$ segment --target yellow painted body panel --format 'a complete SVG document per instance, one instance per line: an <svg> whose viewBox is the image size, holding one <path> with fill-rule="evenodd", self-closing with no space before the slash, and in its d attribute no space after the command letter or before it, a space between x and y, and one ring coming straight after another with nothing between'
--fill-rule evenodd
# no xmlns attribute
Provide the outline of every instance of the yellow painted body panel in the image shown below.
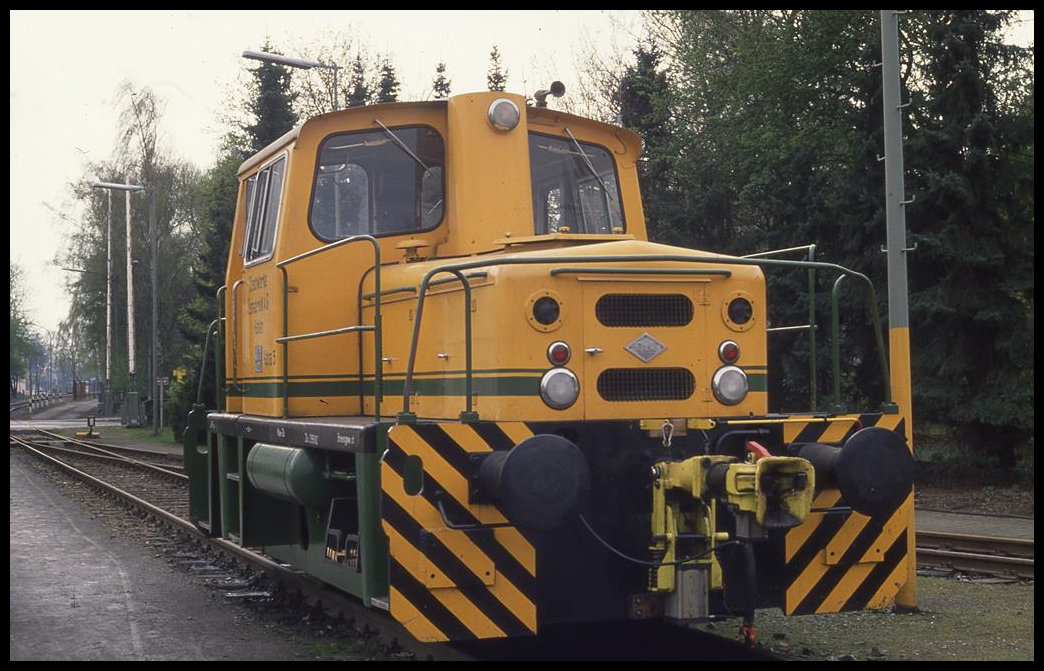
<svg viewBox="0 0 1044 671"><path fill-rule="evenodd" d="M380 413L385 416L402 411L401 391L409 356L417 302L416 289L425 273L439 265L485 258L535 257L560 258L702 254L647 242L636 171L641 142L626 130L558 112L525 108L521 96L486 92L456 96L447 103L394 104L327 114L311 119L262 159L252 159L243 172L229 264L225 302L227 410L267 416L283 415L284 356L289 384L285 412L294 417L375 414L373 333L347 333L280 344L278 338L374 323L374 252L369 242L357 242L280 267L276 265L324 245L308 227L312 183L320 144L330 135L351 130L380 130L377 120L390 128L421 125L435 129L445 139L445 217L434 230L380 237L384 392ZM764 320L764 280L759 268L724 265L732 277L549 274L553 268L576 264L552 261L546 265L495 265L470 271L486 273L472 281L474 409L484 420L561 420L759 415L767 410L767 392L754 390L739 406L721 406L710 393L710 377L719 365L715 348L724 339L737 340L743 353L741 364L762 375L767 363ZM615 160L626 230L614 235L534 234L527 131L579 140L606 148ZM407 409L424 418L455 418L465 409L464 386L466 366L462 287L442 273L428 292L416 361L416 390ZM668 348L651 366L683 367L694 375L696 392L686 401L607 402L599 398L595 381L605 368L647 366L623 348L646 331ZM287 156L282 202L272 257L244 265L242 255L246 201L245 180L280 156ZM696 312L689 326L661 328L609 328L597 323L593 305L602 293L682 294L692 299ZM540 376L550 367L546 347L560 339L572 347L571 369L581 378L581 397L567 410L550 410L538 396ZM740 290L755 302L755 328L730 330L721 315L723 302ZM550 289L562 302L562 320L553 330L534 328L530 315L533 296ZM519 128L506 132L493 129L485 118L490 103L506 97L525 110ZM685 268L696 264L613 263L613 267ZM395 246L406 241L419 241L418 260ZM597 356L583 353L590 346L603 350ZM283 302L287 288L285 324Z"/></svg>

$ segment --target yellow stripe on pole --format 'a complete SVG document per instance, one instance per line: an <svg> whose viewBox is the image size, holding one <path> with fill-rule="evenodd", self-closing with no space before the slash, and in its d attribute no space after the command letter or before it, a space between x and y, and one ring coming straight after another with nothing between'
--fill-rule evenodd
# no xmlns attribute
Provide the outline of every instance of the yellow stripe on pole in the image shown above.
<svg viewBox="0 0 1044 671"><path fill-rule="evenodd" d="M890 328L889 335L890 357L890 375L893 397L905 422L908 445L912 452L914 448L912 412L912 384L910 360L910 348L909 329L905 327ZM908 543L906 581L896 597L897 604L903 608L916 609L918 600L917 589L914 506L903 506L907 513L906 526L908 530Z"/></svg>

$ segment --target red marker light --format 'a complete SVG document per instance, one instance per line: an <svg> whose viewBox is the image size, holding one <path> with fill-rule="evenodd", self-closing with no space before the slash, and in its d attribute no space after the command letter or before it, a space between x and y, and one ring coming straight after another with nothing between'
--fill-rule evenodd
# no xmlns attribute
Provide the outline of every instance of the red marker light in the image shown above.
<svg viewBox="0 0 1044 671"><path fill-rule="evenodd" d="M739 359L740 351L738 345L730 339L729 341L725 341L720 344L718 350L719 357L722 362L729 364L735 363Z"/></svg>
<svg viewBox="0 0 1044 671"><path fill-rule="evenodd" d="M571 356L571 352L569 347L565 342L557 341L550 345L547 351L548 360L555 366L560 366L566 364L569 360Z"/></svg>

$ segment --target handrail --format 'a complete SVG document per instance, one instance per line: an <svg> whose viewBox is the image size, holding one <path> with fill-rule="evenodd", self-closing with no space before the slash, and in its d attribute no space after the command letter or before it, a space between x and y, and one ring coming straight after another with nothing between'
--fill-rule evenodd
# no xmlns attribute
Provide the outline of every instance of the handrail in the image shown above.
<svg viewBox="0 0 1044 671"><path fill-rule="evenodd" d="M466 371L466 381L469 394L467 403L469 412L471 404L470 389L472 373L470 357L470 283L462 276L463 271L474 268L509 265L557 264L624 262L643 263L660 262L703 263L767 267L791 267L829 270L861 280L869 291L869 302L886 384L885 389L886 402L891 403L891 390L887 382L888 374L887 357L884 350L876 299L876 293L869 278L863 274L833 263L740 257L661 255L644 256L640 255L620 255L595 257L516 257L489 259L481 259L439 266L430 270L424 275L420 287L408 365L403 390L403 408L400 421L412 421L412 415L409 411L409 395L411 391L419 339L425 293L432 277L437 274L447 272L457 275L466 288L467 298L464 305L467 345L469 356ZM839 372L839 353L835 358L835 367ZM834 336L835 342L839 336L835 330Z"/></svg>
<svg viewBox="0 0 1044 671"><path fill-rule="evenodd" d="M432 277L442 272L447 272L456 276L462 284L465 294L463 303L464 307L466 364L465 392L466 396L466 408L460 419L467 421L476 421L477 417L472 408L472 391L473 381L472 358L471 285L467 278L462 271L451 268L436 268L426 273L422 280L418 292L418 303L414 323L413 337L403 392L403 408L400 417L412 415L409 411L409 394L411 390L413 369L415 364L418 341L425 297Z"/></svg>
<svg viewBox="0 0 1044 671"><path fill-rule="evenodd" d="M815 305L815 268L808 268L809 290L809 324L801 326L769 328L766 332L780 332L798 330L808 330L810 345L810 393L811 409L814 413L817 408L817 370L816 337L817 323ZM780 255L797 251L807 251L809 261L814 263L816 248L815 243L807 245L744 255L744 258L760 258Z"/></svg>
<svg viewBox="0 0 1044 671"><path fill-rule="evenodd" d="M846 278L843 274L835 280L832 290L831 303L833 340L832 341L832 354L834 370L833 380L835 396L835 409L841 410L840 367L840 346L839 301L841 281ZM889 368L884 349L883 335L878 327L875 331L883 374L884 393L887 404L892 402ZM879 324L879 318L876 299L872 297L870 307L874 323Z"/></svg>
<svg viewBox="0 0 1044 671"><path fill-rule="evenodd" d="M373 235L355 235L334 242L284 260L276 264L283 276L283 337L275 340L283 346L283 418L289 417L289 343L294 341L352 332L373 331L375 335L374 351L375 355L374 370L375 375L374 398L375 422L381 422L381 403L383 395L381 286L381 253L379 243ZM375 313L373 326L362 325L305 334L289 335L288 326L288 314L289 280L286 266L348 244L359 241L370 241L374 250L374 290L376 295L374 301ZM360 408L363 403L363 390L360 384ZM360 355L359 361L360 377L362 376L362 360Z"/></svg>
<svg viewBox="0 0 1044 671"><path fill-rule="evenodd" d="M354 326L296 335L276 338L276 342L281 344L322 337L346 333L369 331L375 330L374 326L366 325Z"/></svg>
<svg viewBox="0 0 1044 671"><path fill-rule="evenodd" d="M197 388L196 404L202 404L202 395L203 381L205 373L206 361L210 338L212 329L216 328L220 321L220 317L212 321L207 328L207 332L205 340ZM217 351L215 357L220 356Z"/></svg>
<svg viewBox="0 0 1044 671"><path fill-rule="evenodd" d="M233 284L232 291L232 309L233 313L232 334L232 341L233 359L232 363L233 371L233 382L232 387L233 391L241 391L238 382L238 290L239 286L243 284L245 280L239 279Z"/></svg>
<svg viewBox="0 0 1044 671"><path fill-rule="evenodd" d="M550 273L552 277L564 274L603 274L626 275L687 275L731 277L732 271L721 269L669 269L619 268L575 268L567 267L551 269Z"/></svg>
<svg viewBox="0 0 1044 671"><path fill-rule="evenodd" d="M217 411L222 411L226 409L225 401L224 358L224 337L226 319L224 307L224 296L227 292L227 285L223 285L217 289L215 294L218 308L218 323L216 335L215 361L216 393L215 399Z"/></svg>
<svg viewBox="0 0 1044 671"><path fill-rule="evenodd" d="M384 290L382 294L386 296L398 293L417 293L417 287L410 285ZM432 281L429 285L429 287L456 282L458 278L445 278ZM466 276L469 280L474 279L482 279L487 277L489 273L483 272L466 274ZM375 294L372 292L360 295L362 300L372 300Z"/></svg>
<svg viewBox="0 0 1044 671"><path fill-rule="evenodd" d="M774 327L766 328L766 331L770 333L801 331L807 331L812 329L812 324L806 324L804 325L799 325L780 327Z"/></svg>

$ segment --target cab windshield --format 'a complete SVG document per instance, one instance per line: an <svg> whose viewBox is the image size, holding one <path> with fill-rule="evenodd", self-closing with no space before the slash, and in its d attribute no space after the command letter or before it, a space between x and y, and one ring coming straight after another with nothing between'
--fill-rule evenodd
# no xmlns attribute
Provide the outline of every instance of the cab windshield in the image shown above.
<svg viewBox="0 0 1044 671"><path fill-rule="evenodd" d="M609 151L600 146L578 141L573 137L565 138L534 133L530 133L529 138L535 234L562 233L601 234L621 233L625 230L614 161Z"/></svg>

